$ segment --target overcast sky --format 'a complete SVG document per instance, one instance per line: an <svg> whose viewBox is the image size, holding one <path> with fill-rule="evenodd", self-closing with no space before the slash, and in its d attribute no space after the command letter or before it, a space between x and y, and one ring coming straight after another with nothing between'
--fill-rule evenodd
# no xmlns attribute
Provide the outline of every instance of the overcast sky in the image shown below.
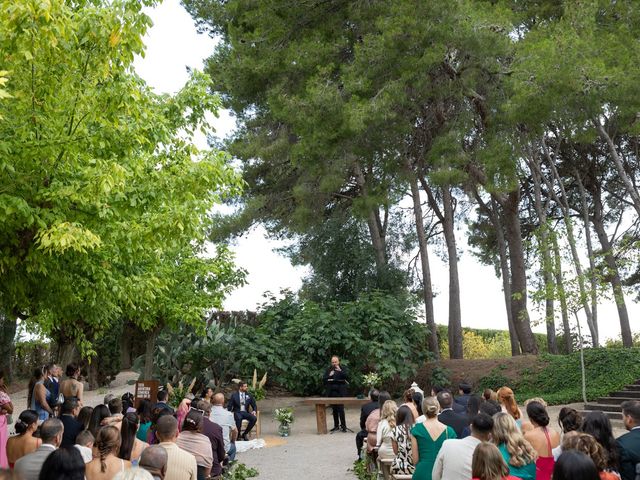
<svg viewBox="0 0 640 480"><path fill-rule="evenodd" d="M198 34L191 18L177 0L166 0L160 6L147 12L155 23L146 38L147 52L145 57L136 60L136 70L156 91L172 93L180 89L187 79L186 67L201 69L205 58L211 55L215 47L215 41L207 36ZM292 267L288 260L273 251L282 244L266 239L264 229L258 228L247 234L233 246L238 264L249 272L247 285L230 295L225 302L225 308L231 310L253 309L263 301L263 292L268 291L277 292L282 288L298 289L306 269ZM478 328L507 328L501 282L496 276L492 268L479 265L468 252L463 252L459 268L462 304L463 325ZM446 265L433 254L431 258L434 289L437 294L435 308L437 323L447 324L448 302L447 298L448 276ZM600 306L599 313L600 330L602 339L619 335L619 324L615 305L608 303ZM214 123L218 135L223 137L234 129L234 121L223 111ZM631 319L631 328L635 332L639 326L637 320L640 310L629 298L627 303ZM538 312L531 305L530 312L532 317L539 322L543 312ZM460 248L466 245L464 235L460 235ZM534 330L544 332L544 325L538 325Z"/></svg>

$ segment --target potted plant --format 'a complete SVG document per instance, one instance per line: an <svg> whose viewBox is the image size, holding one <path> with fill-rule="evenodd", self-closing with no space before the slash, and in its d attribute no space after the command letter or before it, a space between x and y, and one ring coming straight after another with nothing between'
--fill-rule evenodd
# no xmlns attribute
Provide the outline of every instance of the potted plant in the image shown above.
<svg viewBox="0 0 640 480"><path fill-rule="evenodd" d="M278 432L280 436L286 437L290 435L290 427L294 420L293 409L290 407L284 407L282 408L275 409L274 415L275 419L279 422Z"/></svg>

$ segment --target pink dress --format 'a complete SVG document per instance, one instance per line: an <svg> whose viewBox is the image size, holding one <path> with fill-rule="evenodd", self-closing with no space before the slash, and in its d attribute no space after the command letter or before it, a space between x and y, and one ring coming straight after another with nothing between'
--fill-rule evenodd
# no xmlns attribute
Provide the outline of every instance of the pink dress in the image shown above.
<svg viewBox="0 0 640 480"><path fill-rule="evenodd" d="M5 469L9 467L6 448L9 435L8 434L8 429L7 414L3 415L0 415L0 468L5 468ZM0 391L0 407L11 402L10 397L4 392Z"/></svg>

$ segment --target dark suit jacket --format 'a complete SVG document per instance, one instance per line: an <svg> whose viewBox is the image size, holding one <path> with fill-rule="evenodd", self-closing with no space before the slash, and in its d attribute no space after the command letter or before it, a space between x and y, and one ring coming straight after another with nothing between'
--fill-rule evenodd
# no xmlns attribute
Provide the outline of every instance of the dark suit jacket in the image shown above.
<svg viewBox="0 0 640 480"><path fill-rule="evenodd" d="M240 394L239 392L234 392L231 397L227 405L227 409L235 413L241 411ZM246 405L245 406L248 412L248 408L250 405L254 412L258 411L257 410L257 406L254 398L247 391L245 394L246 397L245 400Z"/></svg>
<svg viewBox="0 0 640 480"><path fill-rule="evenodd" d="M620 473L623 480L635 480L636 463L640 463L640 429L636 429L625 434L618 438L616 442L620 459Z"/></svg>
<svg viewBox="0 0 640 480"><path fill-rule="evenodd" d="M464 394L460 396L455 397L453 407L454 411L458 413L466 415L468 403L471 396L471 394Z"/></svg>
<svg viewBox="0 0 640 480"><path fill-rule="evenodd" d="M367 431L365 425L367 417L368 419L369 414L379 407L379 402L371 402L366 404L361 407L360 424L361 430Z"/></svg>
<svg viewBox="0 0 640 480"><path fill-rule="evenodd" d="M225 457L223 433L222 427L210 420L205 416L203 419L202 433L210 439L213 455L213 464L211 474L213 476L219 476L222 472L222 468L221 464Z"/></svg>
<svg viewBox="0 0 640 480"><path fill-rule="evenodd" d="M70 447L75 445L77 435L84 429L84 425L71 415L61 415L60 419L64 426L64 429L62 441L60 447Z"/></svg>
<svg viewBox="0 0 640 480"><path fill-rule="evenodd" d="M469 426L469 419L464 415L459 414L452 410L445 410L438 415L438 420L442 423L453 428L458 438L462 438L462 434L465 427Z"/></svg>

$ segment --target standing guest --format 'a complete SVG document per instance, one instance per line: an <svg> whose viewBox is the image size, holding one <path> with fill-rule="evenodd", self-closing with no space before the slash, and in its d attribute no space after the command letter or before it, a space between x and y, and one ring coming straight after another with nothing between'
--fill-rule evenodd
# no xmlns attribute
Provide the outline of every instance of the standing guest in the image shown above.
<svg viewBox="0 0 640 480"><path fill-rule="evenodd" d="M167 467L168 456L165 448L159 445L152 445L143 451L139 464L140 468L147 470L152 476L154 480L164 480Z"/></svg>
<svg viewBox="0 0 640 480"><path fill-rule="evenodd" d="M493 419L485 414L478 414L474 419L471 426L471 436L461 439L445 440L438 454L433 468L432 475L433 480L442 480L467 479L471 478L473 453L478 444L489 441L493 427Z"/></svg>
<svg viewBox="0 0 640 480"><path fill-rule="evenodd" d="M44 462L39 476L39 480L85 480L85 463L79 451L74 448L67 448L61 447L50 454Z"/></svg>
<svg viewBox="0 0 640 480"><path fill-rule="evenodd" d="M152 411L163 409L170 409L172 414L175 413L172 407L167 404L169 396L167 390L160 390L157 394L157 403L153 406Z"/></svg>
<svg viewBox="0 0 640 480"><path fill-rule="evenodd" d="M620 466L618 451L614 437L611 423L608 417L602 411L594 411L588 413L583 419L581 427L581 431L592 435L603 448L606 456L607 462L606 468L610 471L618 471Z"/></svg>
<svg viewBox="0 0 640 480"><path fill-rule="evenodd" d="M207 402L212 403L212 399L214 394L214 392L212 388L207 386L203 390L201 394L201 400L203 400Z"/></svg>
<svg viewBox="0 0 640 480"><path fill-rule="evenodd" d="M576 450L569 450L562 453L554 466L553 473L553 480L600 480L599 474L595 465L591 458L583 453Z"/></svg>
<svg viewBox="0 0 640 480"><path fill-rule="evenodd" d="M93 459L93 450L95 439L91 433L91 432L87 430L82 430L76 438L76 442L74 446L80 453L85 463L85 464L91 462Z"/></svg>
<svg viewBox="0 0 640 480"><path fill-rule="evenodd" d="M401 406L396 413L396 425L393 430L392 443L393 450L395 455L391 467L391 473L395 475L412 475L415 469L413 462L412 453L411 430L414 424L414 419L411 410L405 406Z"/></svg>
<svg viewBox="0 0 640 480"><path fill-rule="evenodd" d="M133 412L128 412L123 418L120 431L121 435L121 442L119 451L117 456L122 459L131 461L133 466L137 466L140 457L144 449L148 447L147 443L140 440L136 437L137 431L138 431L139 421L137 414Z"/></svg>
<svg viewBox="0 0 640 480"><path fill-rule="evenodd" d="M406 406L412 410L412 413L414 418L418 418L420 415L413 401L413 390L409 389L407 389L403 394L403 401L404 403L400 406Z"/></svg>
<svg viewBox="0 0 640 480"><path fill-rule="evenodd" d="M377 442L377 431L380 420L381 410L382 405L391 398L390 393L383 391L378 394L378 407L370 413L365 423L365 427L367 430L367 453L372 453L376 446Z"/></svg>
<svg viewBox="0 0 640 480"><path fill-rule="evenodd" d="M509 474L509 468L496 446L488 442L483 442L478 445L474 451L472 459L472 474L473 480L518 480L518 478Z"/></svg>
<svg viewBox="0 0 640 480"><path fill-rule="evenodd" d="M623 423L628 432L617 439L616 443L619 456L619 470L623 480L635 480L636 464L640 463L640 401L632 400L621 403Z"/></svg>
<svg viewBox="0 0 640 480"><path fill-rule="evenodd" d="M378 453L378 458L383 459L392 459L396 456L392 446L393 430L396 426L395 421L397 406L393 400L387 400L384 404L381 411L379 424L377 430L376 446Z"/></svg>
<svg viewBox="0 0 640 480"><path fill-rule="evenodd" d="M84 385L79 379L81 374L81 368L76 363L72 363L66 366L66 379L60 383L60 391L64 396L64 398L76 397L82 406Z"/></svg>
<svg viewBox="0 0 640 480"><path fill-rule="evenodd" d="M239 437L241 437L244 441L248 441L248 435L254 426L257 420L256 417L257 406L255 400L248 392L248 386L246 382L240 381L238 391L232 394L228 404L227 409L233 413ZM247 420L247 427L243 433L241 432L242 420ZM251 413L249 410L251 408Z"/></svg>
<svg viewBox="0 0 640 480"><path fill-rule="evenodd" d="M362 448L367 437L368 433L366 429L366 421L370 413L378 408L378 399L379 391L374 388L369 393L370 398L370 402L365 404L361 407L360 420L360 426L361 430L356 434L356 440L357 456L359 460L362 452Z"/></svg>
<svg viewBox="0 0 640 480"><path fill-rule="evenodd" d="M150 400L146 399L142 399L136 411L139 419L139 427L136 436L137 439L146 443L148 430L151 425L152 412Z"/></svg>
<svg viewBox="0 0 640 480"><path fill-rule="evenodd" d="M501 403L503 411L509 413L514 419L520 429L522 425L522 413L517 404L514 393L511 388L504 386L497 390L497 400Z"/></svg>
<svg viewBox="0 0 640 480"><path fill-rule="evenodd" d="M411 444L412 458L415 469L413 475L413 480L432 480L432 473L436 458L444 442L448 439L456 438L455 431L450 427L439 421L438 415L439 409L439 403L435 397L428 397L423 400L423 411L426 417L425 421L421 423L417 423L411 430Z"/></svg>
<svg viewBox="0 0 640 480"><path fill-rule="evenodd" d="M494 423L492 434L492 440L497 446L508 467L510 474L523 480L536 480L536 461L538 454L524 437L511 416L505 412L500 412L493 417Z"/></svg>
<svg viewBox="0 0 640 480"><path fill-rule="evenodd" d="M59 419L51 418L43 422L40 431L40 435L42 443L38 449L33 452L18 459L15 464L14 470L22 476L24 480L38 480L44 463L48 456L59 447L61 442L64 428L62 423Z"/></svg>
<svg viewBox="0 0 640 480"><path fill-rule="evenodd" d="M15 425L15 430L18 435L10 438L7 443L7 453L9 468L13 468L16 461L22 457L37 450L41 443L41 439L33 436L38 426L38 416L36 412L32 410L24 410L20 415Z"/></svg>
<svg viewBox="0 0 640 480"><path fill-rule="evenodd" d="M0 468L8 468L7 449L7 443L9 435L8 430L8 415L13 414L13 405L7 391L4 376L4 372L0 370Z"/></svg>
<svg viewBox="0 0 640 480"><path fill-rule="evenodd" d="M331 365L326 371L323 378L323 382L325 386L327 397L343 397L347 396L348 373L346 367L341 366L339 357L334 355L331 359ZM344 405L335 403L332 407L332 411L334 426L330 432L334 432L340 429L345 433L347 430L345 416Z"/></svg>
<svg viewBox="0 0 640 480"><path fill-rule="evenodd" d="M559 446L553 449L553 455L556 462L562 452L562 441L580 429L582 424L582 417L578 411L570 407L563 407L560 411L558 417L558 423L562 430L561 443Z"/></svg>
<svg viewBox="0 0 640 480"><path fill-rule="evenodd" d="M119 472L121 472L131 467L131 462L118 458L117 455L119 451L121 441L120 432L116 427L110 426L104 426L99 431L95 443L95 448L98 453L98 457L94 459L86 465L86 476L87 480L110 480Z"/></svg>
<svg viewBox="0 0 640 480"><path fill-rule="evenodd" d="M211 442L206 436L202 434L202 428L204 415L204 411L195 409L191 409L186 415L182 429L179 434L176 443L178 447L194 456L196 460L197 468L197 476L198 480L202 480L210 476L213 463L213 454Z"/></svg>
<svg viewBox="0 0 640 480"><path fill-rule="evenodd" d="M459 392L458 396L454 398L454 402L453 407L454 411L461 414L466 415L467 411L467 405L471 396L471 385L465 382L459 384Z"/></svg>
<svg viewBox="0 0 640 480"><path fill-rule="evenodd" d="M233 414L224 408L224 395L221 393L216 393L213 397L213 404L211 408L210 420L222 428L224 444L224 448L230 462L235 460L236 448L235 443L238 433Z"/></svg>
<svg viewBox="0 0 640 480"><path fill-rule="evenodd" d="M48 401L49 405L56 414L61 404L62 397L60 397L60 378L62 374L61 368L56 363L50 363L45 368L45 374L44 385L50 393Z"/></svg>
<svg viewBox="0 0 640 480"><path fill-rule="evenodd" d="M213 464L211 470L211 476L215 478L222 474L222 463L226 457L222 427L218 425L210 420L211 409L212 407L211 403L205 400L200 400L197 405L198 408L204 412L202 427L202 434L206 436L210 441L213 457Z"/></svg>
<svg viewBox="0 0 640 480"><path fill-rule="evenodd" d="M51 397L51 392L44 386L44 372L36 369L30 382L30 385L28 401L29 408L36 411L38 414L40 424L54 414L53 411L49 404Z"/></svg>
<svg viewBox="0 0 640 480"><path fill-rule="evenodd" d="M560 442L560 436L557 431L548 429L549 421L549 416L544 406L538 402L530 402L527 406L526 411L533 428L524 434L525 439L530 443L537 453L538 457L536 461L536 480L550 480L553 472L554 460L552 450L558 446Z"/></svg>
<svg viewBox="0 0 640 480"><path fill-rule="evenodd" d="M603 448L592 435L579 432L564 439L562 445L562 451L576 450L586 454L590 457L596 466L599 474L600 480L619 480L621 475L609 469L607 463L607 454Z"/></svg>
<svg viewBox="0 0 640 480"><path fill-rule="evenodd" d="M93 411L93 407L89 406L83 406L80 410L77 419L83 426L84 430L88 429L90 421Z"/></svg>
<svg viewBox="0 0 640 480"><path fill-rule="evenodd" d="M76 397L66 397L61 407L61 412L60 419L64 426L64 432L61 447L67 448L72 446L75 444L77 435L84 429L84 425L77 420L77 416L80 410L80 405Z"/></svg>
<svg viewBox="0 0 640 480"><path fill-rule="evenodd" d="M165 475L165 480L197 480L197 465L195 457L191 454L178 447L176 443L178 436L177 420L172 415L164 415L157 421L156 431L160 444L167 452L167 467Z"/></svg>
<svg viewBox="0 0 640 480"><path fill-rule="evenodd" d="M450 392L446 390L443 390L437 394L437 399L440 405L441 410L438 418L440 422L453 428L456 434L456 438L461 438L464 428L468 425L469 421L466 416L455 412L452 407L453 405L453 398Z"/></svg>

